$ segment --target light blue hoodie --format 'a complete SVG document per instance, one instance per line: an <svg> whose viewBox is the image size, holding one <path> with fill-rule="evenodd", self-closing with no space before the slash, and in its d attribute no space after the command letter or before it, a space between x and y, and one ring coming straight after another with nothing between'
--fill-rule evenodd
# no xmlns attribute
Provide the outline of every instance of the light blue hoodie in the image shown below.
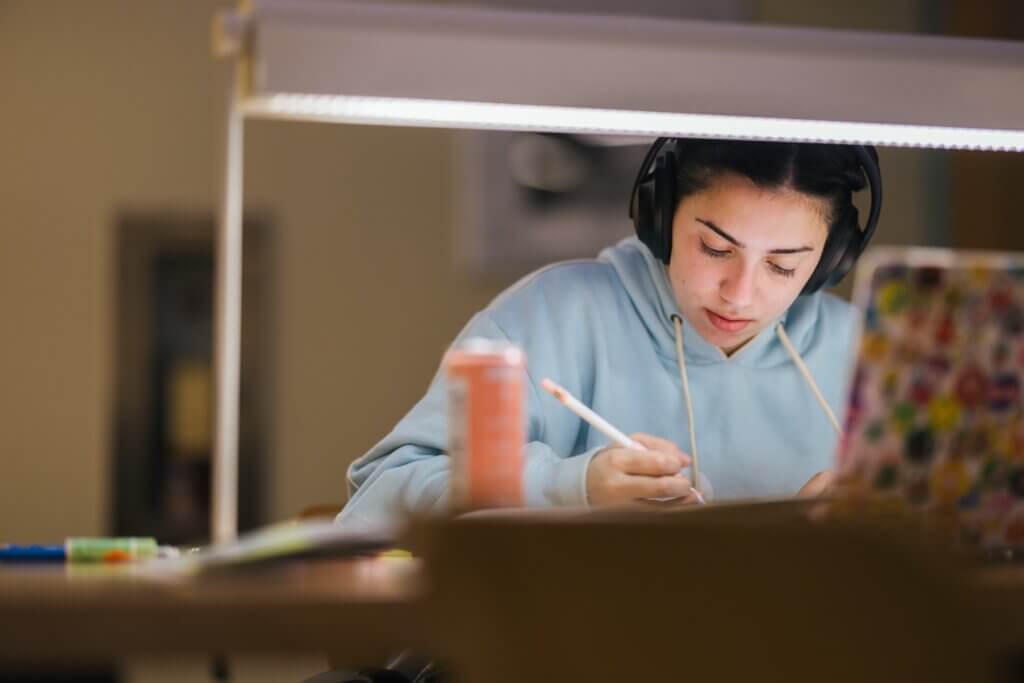
<svg viewBox="0 0 1024 683"><path fill-rule="evenodd" d="M689 428L677 358L673 315L680 315L665 267L634 237L603 251L597 259L555 264L523 278L470 320L458 339L478 336L511 341L525 350L528 364L527 397L528 427L524 486L528 506L586 506L586 468L596 452L608 445L606 438L540 388L541 378L549 377L624 432L644 432L671 440L687 453L690 449ZM685 359L702 477L709 480L717 500L793 495L812 475L831 466L837 439L835 429L778 336L774 322L729 358L682 322ZM350 466L348 477L350 500L338 517L344 524L386 530L411 511L438 511L447 506L449 459L444 453L446 436L444 375L436 374L426 394L383 440ZM800 297L779 320L834 413L841 418L858 318L853 307L828 293Z"/></svg>

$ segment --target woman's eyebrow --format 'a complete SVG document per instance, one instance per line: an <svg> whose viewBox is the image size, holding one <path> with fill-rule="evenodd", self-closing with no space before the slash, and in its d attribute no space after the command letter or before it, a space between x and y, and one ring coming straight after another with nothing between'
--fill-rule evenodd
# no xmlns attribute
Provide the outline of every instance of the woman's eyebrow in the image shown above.
<svg viewBox="0 0 1024 683"><path fill-rule="evenodd" d="M695 220L709 228L724 239L739 248L746 248L743 244L723 230L711 221L698 217ZM809 246L794 248L781 248L769 250L769 254L785 255L813 251L813 248Z"/></svg>

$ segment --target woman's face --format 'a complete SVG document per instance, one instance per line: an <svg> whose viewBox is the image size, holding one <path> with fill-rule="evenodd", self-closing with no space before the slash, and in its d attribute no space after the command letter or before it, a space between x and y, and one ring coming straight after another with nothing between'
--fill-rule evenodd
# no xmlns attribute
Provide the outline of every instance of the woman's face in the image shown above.
<svg viewBox="0 0 1024 683"><path fill-rule="evenodd" d="M680 204L674 217L672 251L668 272L681 313L704 339L730 354L756 335L792 304L817 266L827 234L826 203L791 190L763 190L741 175L727 174L714 179L707 188L685 198Z"/></svg>

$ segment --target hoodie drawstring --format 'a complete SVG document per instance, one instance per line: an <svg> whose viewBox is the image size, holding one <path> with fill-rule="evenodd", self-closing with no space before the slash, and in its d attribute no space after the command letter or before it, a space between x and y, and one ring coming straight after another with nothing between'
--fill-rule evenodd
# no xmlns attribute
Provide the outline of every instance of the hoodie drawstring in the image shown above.
<svg viewBox="0 0 1024 683"><path fill-rule="evenodd" d="M685 355L683 344L683 336L681 328L681 318L673 313L672 317L675 327L675 338L678 364L680 372L684 403L686 409L689 428L690 450L692 474L692 485L700 491L700 478L699 461L697 449L693 411L686 370Z"/></svg>
<svg viewBox="0 0 1024 683"><path fill-rule="evenodd" d="M823 397L813 377L800 356L791 342L781 323L776 326L777 335L794 362L806 383L831 422L837 434L842 437L842 429L835 415Z"/></svg>
<svg viewBox="0 0 1024 683"><path fill-rule="evenodd" d="M693 484L696 488L700 479L699 462L697 448L691 396L688 383L682 329L682 319L674 313L671 317L675 327L675 339L678 364L681 378L683 398L689 426L690 452L692 462ZM788 337L781 323L776 326L775 330L780 340L796 366L801 375L839 436L842 436L842 429L835 415L821 393L812 375Z"/></svg>

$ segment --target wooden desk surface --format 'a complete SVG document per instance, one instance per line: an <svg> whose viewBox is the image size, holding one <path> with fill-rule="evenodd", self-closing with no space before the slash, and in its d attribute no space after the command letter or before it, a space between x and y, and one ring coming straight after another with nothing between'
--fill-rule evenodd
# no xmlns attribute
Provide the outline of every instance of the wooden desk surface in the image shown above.
<svg viewBox="0 0 1024 683"><path fill-rule="evenodd" d="M355 663L378 664L405 646L411 634L419 593L418 565L414 560L361 559L297 564L256 571L236 572L170 581L141 576L129 567L0 565L0 660L89 659L144 653L200 653L261 652L326 654Z"/></svg>
<svg viewBox="0 0 1024 683"><path fill-rule="evenodd" d="M1024 563L1018 562L1012 564L995 565L981 569L970 575L968 587L968 596L975 606L988 618L996 621L1000 625L994 631L994 637L1000 638L1003 649L1024 652Z"/></svg>
<svg viewBox="0 0 1024 683"><path fill-rule="evenodd" d="M473 596L464 593L474 571L489 571L471 556L444 548L450 571L469 572L440 594L426 595L421 567L415 560L376 559L299 563L268 570L227 573L174 581L160 581L134 573L131 567L0 566L0 660L19 662L106 659L136 654L261 652L327 654L334 660L355 664L380 664L402 649L433 642L454 625L427 619L429 609L459 621L459 608L479 612L481 605L463 604ZM1021 650L1024 640L1024 568L1024 564L1009 564L971 571L965 576L968 602L988 614L1005 649ZM561 588L549 588L544 609L525 620L532 631L557 607ZM498 580L509 606L519 605L514 587L524 576L511 583ZM537 542L536 529L526 529L532 554L550 555ZM562 538L552 547L566 550ZM466 646L466 640L460 636L455 646Z"/></svg>

